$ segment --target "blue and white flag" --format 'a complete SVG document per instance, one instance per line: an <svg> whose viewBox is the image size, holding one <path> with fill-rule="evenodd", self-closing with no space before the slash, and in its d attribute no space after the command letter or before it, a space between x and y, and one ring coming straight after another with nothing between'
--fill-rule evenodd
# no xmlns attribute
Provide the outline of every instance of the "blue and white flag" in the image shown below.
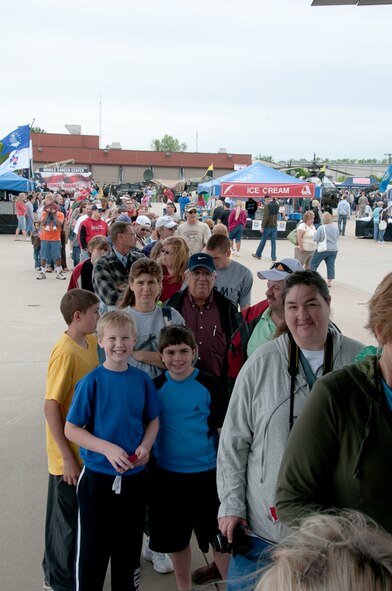
<svg viewBox="0 0 392 591"><path fill-rule="evenodd" d="M0 141L0 175L6 172L29 168L30 166L30 127L26 125L17 128Z"/></svg>
<svg viewBox="0 0 392 591"><path fill-rule="evenodd" d="M380 192L384 192L387 188L387 187L391 180L392 176L392 163L387 170L385 172L380 182L379 189Z"/></svg>

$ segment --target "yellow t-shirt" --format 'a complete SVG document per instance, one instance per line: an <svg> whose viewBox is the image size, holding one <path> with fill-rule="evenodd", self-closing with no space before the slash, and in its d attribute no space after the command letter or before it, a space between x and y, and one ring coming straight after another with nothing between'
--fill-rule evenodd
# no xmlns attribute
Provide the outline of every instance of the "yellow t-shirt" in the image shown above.
<svg viewBox="0 0 392 591"><path fill-rule="evenodd" d="M45 399L50 400L56 400L61 406L64 423L72 400L76 383L89 372L99 365L96 335L86 335L86 341L88 345L86 349L77 344L74 340L64 333L55 346L51 354L48 367L47 376ZM53 475L63 475L63 463L61 454L46 422L46 444L49 473ZM79 458L79 451L78 446L71 444L75 457Z"/></svg>

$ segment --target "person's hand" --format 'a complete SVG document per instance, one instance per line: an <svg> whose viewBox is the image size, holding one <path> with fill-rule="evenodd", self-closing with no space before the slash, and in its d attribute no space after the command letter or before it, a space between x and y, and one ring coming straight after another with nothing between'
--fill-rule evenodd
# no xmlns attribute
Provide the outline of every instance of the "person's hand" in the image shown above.
<svg viewBox="0 0 392 591"><path fill-rule="evenodd" d="M218 518L218 526L222 534L227 537L229 543L233 543L233 534L235 527L239 524L243 525L246 529L249 526L245 518L241 518L238 516L232 515Z"/></svg>
<svg viewBox="0 0 392 591"><path fill-rule="evenodd" d="M74 456L64 459L63 460L63 479L67 484L75 486L77 485L78 480L81 470L81 468L78 462Z"/></svg>
<svg viewBox="0 0 392 591"><path fill-rule="evenodd" d="M116 445L106 441L105 447L103 453L108 460L116 471L121 474L134 467L133 463L129 461L127 452L120 447Z"/></svg>
<svg viewBox="0 0 392 591"><path fill-rule="evenodd" d="M142 446L141 445L137 447L135 451L135 455L139 457L136 461L132 462L133 466L136 467L144 465L149 461L150 454L148 450Z"/></svg>

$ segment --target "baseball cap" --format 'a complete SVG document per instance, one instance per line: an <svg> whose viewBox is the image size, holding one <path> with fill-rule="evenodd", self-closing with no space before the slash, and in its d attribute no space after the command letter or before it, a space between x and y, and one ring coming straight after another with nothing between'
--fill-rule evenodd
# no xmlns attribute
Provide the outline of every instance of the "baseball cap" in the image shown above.
<svg viewBox="0 0 392 591"><path fill-rule="evenodd" d="M160 217L156 220L156 224L155 227L158 228L165 227L169 229L170 229L178 225L173 219L172 217L166 215Z"/></svg>
<svg viewBox="0 0 392 591"><path fill-rule="evenodd" d="M204 268L211 272L211 273L215 271L215 266L213 258L209 255L205 253L201 252L202 253L196 253L191 256L188 263L188 270L192 271L193 270L200 267Z"/></svg>
<svg viewBox="0 0 392 591"><path fill-rule="evenodd" d="M103 211L103 208L99 205L94 204L91 209L93 210L91 211L100 210L98 211Z"/></svg>
<svg viewBox="0 0 392 591"><path fill-rule="evenodd" d="M287 258L273 263L269 270L264 271L260 271L256 274L260 279L264 279L268 280L277 281L285 280L291 273L298 271L303 271L304 269L298 260L290 258Z"/></svg>
<svg viewBox="0 0 392 591"><path fill-rule="evenodd" d="M139 215L136 219L136 224L137 224L145 228L151 228L151 221L147 216L143 215Z"/></svg>
<svg viewBox="0 0 392 591"><path fill-rule="evenodd" d="M190 203L186 206L185 211L189 212L190 211L197 211L197 206L191 203Z"/></svg>

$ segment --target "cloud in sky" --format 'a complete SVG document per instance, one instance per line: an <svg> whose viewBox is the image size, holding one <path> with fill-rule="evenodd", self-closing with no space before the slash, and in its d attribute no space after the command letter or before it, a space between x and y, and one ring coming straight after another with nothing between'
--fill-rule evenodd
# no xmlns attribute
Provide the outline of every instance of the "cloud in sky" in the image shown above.
<svg viewBox="0 0 392 591"><path fill-rule="evenodd" d="M48 132L63 133L65 123L80 123L83 133L99 134L99 99L102 95L102 145L118 140L124 148L149 150L152 139L168 133L187 143L189 151L195 149L197 132L199 151L217 151L221 146L232 152L271 154L277 159L317 155L328 157L381 157L391 149L391 81L389 71L391 6L359 7L310 7L311 0L202 0L192 3L177 0L136 2L72 0L58 7L47 0L21 1L2 12L2 61L0 89L0 137L4 137L13 127L33 121Z"/></svg>

